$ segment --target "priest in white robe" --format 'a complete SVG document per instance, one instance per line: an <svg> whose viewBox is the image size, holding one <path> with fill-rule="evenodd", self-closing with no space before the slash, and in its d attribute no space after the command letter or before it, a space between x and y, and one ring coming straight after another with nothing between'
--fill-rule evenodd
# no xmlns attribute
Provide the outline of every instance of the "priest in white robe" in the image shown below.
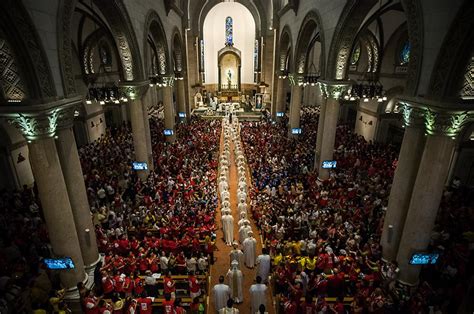
<svg viewBox="0 0 474 314"><path fill-rule="evenodd" d="M261 277L263 283L268 283L268 277L270 272L271 262L271 258L269 254L268 255L268 251L267 247L262 249L262 254L258 256L256 260L257 268L257 275Z"/></svg>
<svg viewBox="0 0 474 314"><path fill-rule="evenodd" d="M239 243L235 242L233 244L233 250L229 253L230 259L230 265L233 261L237 261L238 262L240 267L242 267L244 264L244 255L242 251L242 250L239 249L238 244Z"/></svg>
<svg viewBox="0 0 474 314"><path fill-rule="evenodd" d="M249 223L245 223L242 227L239 228L239 240L242 245L244 241L248 236L249 231L251 231L251 227L250 227Z"/></svg>
<svg viewBox="0 0 474 314"><path fill-rule="evenodd" d="M242 272L239 268L239 264L236 260L231 263L231 268L228 270L227 275L227 281L231 291L231 296L233 300L235 303L239 303L243 302L243 294L242 287L243 277Z"/></svg>
<svg viewBox="0 0 474 314"><path fill-rule="evenodd" d="M245 199L241 199L238 205L239 212L242 213L246 213L247 211L247 204Z"/></svg>
<svg viewBox="0 0 474 314"><path fill-rule="evenodd" d="M231 297L231 293L230 289L228 285L224 284L224 276L220 276L219 279L219 283L214 286L212 291L213 295L214 303L216 312L219 312L220 309L225 308L227 304L227 300Z"/></svg>
<svg viewBox="0 0 474 314"><path fill-rule="evenodd" d="M256 240L253 236L253 232L249 230L248 235L248 236L243 242L243 247L244 257L245 263L248 268L253 268L255 267L256 257Z"/></svg>
<svg viewBox="0 0 474 314"><path fill-rule="evenodd" d="M258 312L258 310L261 304L262 304L267 308L266 296L267 286L264 284L262 284L262 278L258 276L257 276L256 280L256 284L251 285L250 290L249 288L250 293L251 303L251 312L252 314Z"/></svg>
<svg viewBox="0 0 474 314"><path fill-rule="evenodd" d="M233 227L234 221L234 219L232 215L227 211L226 210L226 214L222 217L222 222L224 235L224 239L226 243L226 245L231 246L233 242L234 226Z"/></svg>

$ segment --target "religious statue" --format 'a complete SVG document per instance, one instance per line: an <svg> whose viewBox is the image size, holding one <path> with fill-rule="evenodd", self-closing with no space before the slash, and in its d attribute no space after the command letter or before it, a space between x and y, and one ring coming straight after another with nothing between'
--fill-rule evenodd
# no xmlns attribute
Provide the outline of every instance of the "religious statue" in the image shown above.
<svg viewBox="0 0 474 314"><path fill-rule="evenodd" d="M227 72L227 77L228 89L231 89L232 75L232 73L230 69Z"/></svg>

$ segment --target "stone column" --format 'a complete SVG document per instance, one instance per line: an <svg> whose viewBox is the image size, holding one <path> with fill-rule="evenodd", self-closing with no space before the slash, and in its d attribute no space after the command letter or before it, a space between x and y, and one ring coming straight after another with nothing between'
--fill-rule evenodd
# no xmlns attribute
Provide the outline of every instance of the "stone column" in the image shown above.
<svg viewBox="0 0 474 314"><path fill-rule="evenodd" d="M143 109L143 118L145 129L146 140L147 152L147 162L149 170L154 170L153 155L151 138L148 109L148 103L151 99L152 98L148 97L148 101L142 101Z"/></svg>
<svg viewBox="0 0 474 314"><path fill-rule="evenodd" d="M78 100L73 101L65 100L39 106L5 106L0 109L0 115L7 117L18 128L28 141L30 163L37 186L49 237L55 257L70 257L75 265L75 269L59 270L62 287L66 288L68 299L78 298L76 283L81 282L87 283L88 277L84 270L84 263L73 214L67 189L54 139L57 129L66 123L72 125L72 119L74 115L74 105Z"/></svg>
<svg viewBox="0 0 474 314"><path fill-rule="evenodd" d="M318 167L319 167L319 179L324 180L329 178L329 169L323 169L321 163L326 160L332 160L333 158L336 130L339 115L340 103L340 99L350 88L350 83L343 81L339 82L339 81L330 82L326 81L319 81L320 87L322 93L326 99L326 104L324 122L324 129L321 142L321 155Z"/></svg>
<svg viewBox="0 0 474 314"><path fill-rule="evenodd" d="M179 119L185 121L190 118L188 116L188 111L186 107L185 90L185 88L184 79L178 79L176 80L177 88L177 96L178 112L181 112L186 114L186 118L184 119Z"/></svg>
<svg viewBox="0 0 474 314"><path fill-rule="evenodd" d="M324 123L326 108L326 100L323 96L322 98L322 93L320 90L317 94L317 103L319 104L320 112L318 122L317 138L316 142L315 157L314 170L318 170L321 162L321 152L322 142L324 131Z"/></svg>
<svg viewBox="0 0 474 314"><path fill-rule="evenodd" d="M135 155L135 161L140 162L145 162L149 165L146 124L144 117L144 107L142 101L142 97L148 87L148 83L138 84L123 86L129 99L128 104L130 113L130 117L132 128L132 132ZM141 180L146 180L150 170L141 170L137 173Z"/></svg>
<svg viewBox="0 0 474 314"><path fill-rule="evenodd" d="M399 279L402 284L413 285L417 284L421 266L410 265L409 262L413 253L426 250L430 242L430 238L438 211L446 179L448 174L450 158L454 148L455 142L451 137L435 134L437 135L431 135L427 138L415 183L398 251L397 260L400 270L400 277Z"/></svg>
<svg viewBox="0 0 474 314"><path fill-rule="evenodd" d="M289 128L289 133L291 136L291 129L294 128L300 128L301 104L303 89L303 87L298 85L293 85L291 89L291 100L290 107Z"/></svg>
<svg viewBox="0 0 474 314"><path fill-rule="evenodd" d="M284 86L284 79L280 76L277 81L277 85L276 108L274 115L276 120L276 112L285 112L286 110L285 106L286 104L286 98ZM277 118L280 119L282 118Z"/></svg>
<svg viewBox="0 0 474 314"><path fill-rule="evenodd" d="M173 135L165 137L168 142L174 142L176 138L175 129L176 114L173 102L173 92L174 76L164 77L164 82L163 93L164 115L165 122L164 123L165 129L173 130Z"/></svg>
<svg viewBox="0 0 474 314"><path fill-rule="evenodd" d="M390 193L388 207L385 215L381 243L383 250L383 258L387 261L392 261L396 259L398 248L402 234L415 181L425 142L424 127L421 125L412 125L406 127L404 136Z"/></svg>
<svg viewBox="0 0 474 314"><path fill-rule="evenodd" d="M58 130L57 135L56 145L70 202L71 206L83 260L87 273L93 272L95 266L100 259L96 239L95 229L92 222L90 209L82 170L73 131L71 127Z"/></svg>

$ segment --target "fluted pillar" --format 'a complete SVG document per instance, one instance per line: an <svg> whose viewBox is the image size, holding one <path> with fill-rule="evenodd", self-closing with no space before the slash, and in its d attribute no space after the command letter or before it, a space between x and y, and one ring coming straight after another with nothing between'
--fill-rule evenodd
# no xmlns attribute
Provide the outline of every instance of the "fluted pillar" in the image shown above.
<svg viewBox="0 0 474 314"><path fill-rule="evenodd" d="M286 110L285 106L286 104L286 98L284 86L284 79L281 77L279 77L277 83L277 90L276 109L274 113L272 111L272 117L273 119L277 119L276 114L278 112L285 112Z"/></svg>
<svg viewBox="0 0 474 314"><path fill-rule="evenodd" d="M166 136L166 140L169 142L174 142L176 138L175 129L176 114L173 102L173 90L174 80L175 80L173 76L164 77L164 82L163 93L164 115L164 119L165 119L164 123L165 129L173 130L173 135Z"/></svg>
<svg viewBox="0 0 474 314"><path fill-rule="evenodd" d="M292 89L292 95L291 99L289 123L290 133L291 135L291 129L296 128L300 128L301 108L301 98L303 90L304 89L300 86L293 86Z"/></svg>
<svg viewBox="0 0 474 314"><path fill-rule="evenodd" d="M85 267L87 271L93 270L99 259L99 254L96 240L95 229L92 221L83 174L78 153L75 138L71 126L57 131L57 136L56 145L71 206L79 242Z"/></svg>
<svg viewBox="0 0 474 314"><path fill-rule="evenodd" d="M178 112L187 114L185 119L179 119L184 121L188 119L189 119L185 96L185 86L184 79L181 78L176 80L177 88L177 96Z"/></svg>
<svg viewBox="0 0 474 314"><path fill-rule="evenodd" d="M419 124L407 126L405 132L391 189L389 198L388 207L385 215L381 243L383 251L383 258L387 261L392 261L396 259L398 249L404 226L413 189L425 143L424 126Z"/></svg>
<svg viewBox="0 0 474 314"><path fill-rule="evenodd" d="M430 242L431 233L434 226L443 192L444 186L449 169L450 158L454 148L455 142L452 138L444 135L430 135L426 140L423 153L415 183L398 251L397 260L400 270L400 275L399 279L403 284L413 285L417 284L421 266L413 265L408 264L413 253L426 251Z"/></svg>
<svg viewBox="0 0 474 314"><path fill-rule="evenodd" d="M322 96L322 92L320 90L317 94L317 104L319 105L320 111L318 122L317 139L316 141L315 156L314 170L318 170L319 166L321 162L321 154L322 140L324 132L324 123L326 108L326 99Z"/></svg>
<svg viewBox="0 0 474 314"><path fill-rule="evenodd" d="M320 81L319 83L321 91L326 100L326 104L324 122L324 128L321 143L321 155L319 165L318 164L319 169L318 176L320 180L325 180L329 178L329 169L322 169L322 162L328 160L332 160L334 151L337 124L339 116L340 102L341 98L347 93L350 88L350 83L343 81Z"/></svg>
<svg viewBox="0 0 474 314"><path fill-rule="evenodd" d="M147 135L144 110L142 99L148 87L148 83L137 83L124 86L123 87L129 99L128 103L130 114L135 155L135 161L140 162L146 162L150 168L150 164L147 141ZM145 180L149 173L149 168L146 170L141 170L137 173L140 179Z"/></svg>
<svg viewBox="0 0 474 314"><path fill-rule="evenodd" d="M86 283L88 278L84 269L84 263L74 217L64 176L54 138L57 134L57 130L67 125L72 125L76 101L64 100L39 106L5 106L0 109L0 115L5 117L18 128L28 141L30 163L37 186L51 245L55 257L70 257L76 265L74 269L59 270L61 283L67 292L67 298L78 298L76 283L81 282Z"/></svg>

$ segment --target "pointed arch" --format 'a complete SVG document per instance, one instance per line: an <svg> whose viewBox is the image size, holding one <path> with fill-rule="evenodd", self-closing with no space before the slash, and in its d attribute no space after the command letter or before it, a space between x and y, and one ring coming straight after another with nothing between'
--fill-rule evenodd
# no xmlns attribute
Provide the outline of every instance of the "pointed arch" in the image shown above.
<svg viewBox="0 0 474 314"><path fill-rule="evenodd" d="M172 70L170 64L169 51L166 36L161 19L155 10L150 10L147 15L145 22L144 43L144 47L148 47L148 39L152 41L156 49L157 64L158 72L161 75L172 74ZM144 54L145 58L145 69L149 69L151 65L149 56L150 52L145 48Z"/></svg>
<svg viewBox="0 0 474 314"><path fill-rule="evenodd" d="M313 11L308 12L302 22L298 36L297 42L297 46L295 52L295 66L297 73L303 74L308 71L308 67L307 62L309 53L315 41L321 41L321 48L320 69L321 73L324 73L325 67L325 59L324 54L325 48L325 44L322 21L320 15L316 10L311 10Z"/></svg>

